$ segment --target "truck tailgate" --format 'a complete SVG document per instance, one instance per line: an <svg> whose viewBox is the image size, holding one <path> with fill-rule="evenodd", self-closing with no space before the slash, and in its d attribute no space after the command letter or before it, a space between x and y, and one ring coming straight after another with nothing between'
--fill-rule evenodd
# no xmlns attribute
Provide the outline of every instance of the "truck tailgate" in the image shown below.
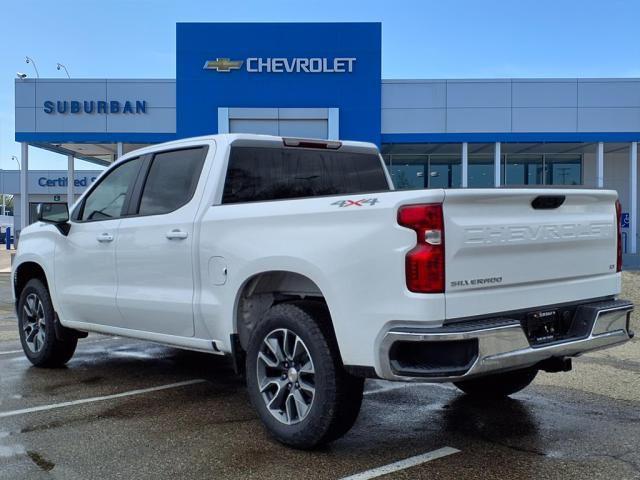
<svg viewBox="0 0 640 480"><path fill-rule="evenodd" d="M463 318L617 294L621 276L616 273L617 249L616 192L604 190L542 189L494 189L490 190L446 190L443 206L445 224L446 318Z"/></svg>

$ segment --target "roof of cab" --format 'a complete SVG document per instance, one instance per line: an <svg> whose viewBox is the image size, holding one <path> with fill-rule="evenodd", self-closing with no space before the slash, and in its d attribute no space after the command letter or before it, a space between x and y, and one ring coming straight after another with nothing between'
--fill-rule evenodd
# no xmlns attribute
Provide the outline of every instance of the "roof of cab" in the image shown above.
<svg viewBox="0 0 640 480"><path fill-rule="evenodd" d="M295 138L296 140L307 141L312 143L325 142L341 142L339 150L343 151L366 152L378 151L377 146L373 143L354 141L311 139L296 137L286 137L270 135L242 133L227 133L185 138L148 146L130 152L118 159L117 163L121 160L158 151L158 150L169 149L176 147L186 146L200 142L217 142L229 145L231 144L249 146L268 145L273 147L284 146L284 139Z"/></svg>

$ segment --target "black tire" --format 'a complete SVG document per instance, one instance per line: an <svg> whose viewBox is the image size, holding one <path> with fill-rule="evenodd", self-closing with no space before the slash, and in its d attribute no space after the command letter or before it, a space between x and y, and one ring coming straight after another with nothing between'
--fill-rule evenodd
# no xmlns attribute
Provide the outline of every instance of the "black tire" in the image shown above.
<svg viewBox="0 0 640 480"><path fill-rule="evenodd" d="M61 367L67 363L74 354L77 344L77 338L70 337L63 341L57 338L55 325L56 319L50 295L45 285L38 279L32 279L26 285L20 295L18 306L18 322L20 339L25 355L34 366L49 368Z"/></svg>
<svg viewBox="0 0 640 480"><path fill-rule="evenodd" d="M279 304L269 309L251 334L246 360L247 384L250 400L270 434L283 444L300 449L311 449L328 443L344 435L354 424L359 413L363 396L364 379L348 374L343 367L326 308L319 302L311 301ZM289 417L289 411L277 413L276 408L270 410L267 404L269 394L274 398L283 390L287 402L294 391L286 389L298 388L298 383L289 383L289 387L278 387L275 393L261 393L258 376L260 371L258 355L265 346L265 339L286 330L301 339L314 369L313 382L315 389L312 400L305 416L298 416L297 423L286 424L280 415ZM282 371L282 382L289 382L284 378L287 370L271 367L275 373ZM305 370L298 364L301 385ZM262 385L275 382L266 382L263 377ZM300 411L296 404L295 411Z"/></svg>
<svg viewBox="0 0 640 480"><path fill-rule="evenodd" d="M454 385L463 392L475 398L496 398L505 397L520 391L528 386L535 378L539 370L535 368L522 369L499 373L464 381L454 382Z"/></svg>

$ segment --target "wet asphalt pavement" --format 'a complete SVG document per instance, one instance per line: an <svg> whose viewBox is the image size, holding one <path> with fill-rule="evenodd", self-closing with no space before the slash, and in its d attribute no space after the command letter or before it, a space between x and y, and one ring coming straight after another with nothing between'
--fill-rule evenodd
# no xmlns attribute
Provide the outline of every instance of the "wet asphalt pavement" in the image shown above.
<svg viewBox="0 0 640 480"><path fill-rule="evenodd" d="M352 432L321 451L301 452L285 448L268 437L250 406L242 381L235 376L226 358L177 350L127 339L93 335L81 341L75 356L64 370L34 369L21 353L9 291L9 275L0 275L0 479L223 478L294 478L337 479L440 448L453 447L461 452L388 475L383 478L439 479L530 478L569 479L640 479L640 343L637 339L621 347L574 360L574 372L559 374L540 374L532 386L508 400L483 404L471 401L449 385L422 385L369 381L361 414ZM170 385L166 388L48 410L1 416L6 412ZM625 284L640 285L640 275L625 272ZM191 379L194 383L171 386Z"/></svg>

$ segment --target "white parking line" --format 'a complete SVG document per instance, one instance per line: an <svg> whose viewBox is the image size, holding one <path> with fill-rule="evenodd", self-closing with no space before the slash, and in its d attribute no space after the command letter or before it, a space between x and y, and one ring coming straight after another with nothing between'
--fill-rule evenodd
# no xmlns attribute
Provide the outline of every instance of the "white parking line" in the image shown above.
<svg viewBox="0 0 640 480"><path fill-rule="evenodd" d="M30 413L51 410L71 406L108 400L137 395L164 390L206 382L206 379L196 379L148 388L135 390L104 396L87 398L78 400L34 407L10 411L0 412L0 418L15 416Z"/></svg>
<svg viewBox="0 0 640 480"><path fill-rule="evenodd" d="M451 447L444 447L439 449L423 454L412 457L396 462L356 474L348 477L345 477L341 480L366 480L378 477L419 465L430 461L460 452L461 451Z"/></svg>
<svg viewBox="0 0 640 480"><path fill-rule="evenodd" d="M12 354L23 353L23 350L16 350L12 351L8 351L0 352L0 355L7 355Z"/></svg>

